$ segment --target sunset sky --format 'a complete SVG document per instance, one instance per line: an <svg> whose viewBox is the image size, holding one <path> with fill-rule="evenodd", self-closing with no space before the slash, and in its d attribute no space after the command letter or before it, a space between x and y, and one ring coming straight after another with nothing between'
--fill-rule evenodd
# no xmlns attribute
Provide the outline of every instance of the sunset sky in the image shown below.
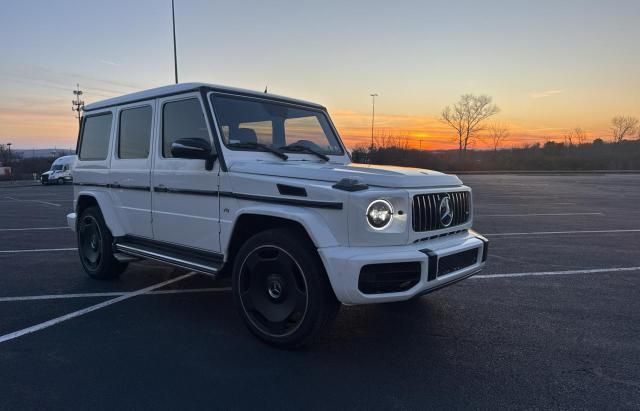
<svg viewBox="0 0 640 411"><path fill-rule="evenodd" d="M546 137L558 138L570 128L581 127L592 137L609 137L609 120L616 114L640 116L640 1L418 1L244 1L176 0L180 82L200 81L260 90L266 86L274 93L315 101L327 106L344 139L350 147L369 141L372 91L377 93L376 130L410 136L427 149L453 148L452 131L437 120L442 109L465 93L489 94L502 111L494 118L509 125L512 134L508 147L541 141ZM87 103L173 82L170 0L44 1L4 2L0 14L0 143L12 142L14 148L74 147L78 127L71 110L72 89L80 82Z"/></svg>

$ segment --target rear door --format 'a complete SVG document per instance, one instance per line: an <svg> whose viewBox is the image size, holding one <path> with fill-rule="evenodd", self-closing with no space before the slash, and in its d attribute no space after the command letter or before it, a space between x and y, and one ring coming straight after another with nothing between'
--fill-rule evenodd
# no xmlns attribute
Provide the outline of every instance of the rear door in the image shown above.
<svg viewBox="0 0 640 411"><path fill-rule="evenodd" d="M158 110L157 142L153 162L152 181L153 191L152 195L153 207L152 213L154 240L212 252L220 252L219 231L219 209L218 186L219 162L215 162L213 170L209 171L205 170L205 160L173 158L171 154L171 143L181 138L198 138L208 141L214 147L213 136L204 113L204 106L199 93L191 93L159 99Z"/></svg>
<svg viewBox="0 0 640 411"><path fill-rule="evenodd" d="M117 111L116 136L111 163L110 184L112 197L121 222L127 234L139 237L153 238L151 219L151 156L150 152L152 132L154 121L154 110L155 100L120 107Z"/></svg>

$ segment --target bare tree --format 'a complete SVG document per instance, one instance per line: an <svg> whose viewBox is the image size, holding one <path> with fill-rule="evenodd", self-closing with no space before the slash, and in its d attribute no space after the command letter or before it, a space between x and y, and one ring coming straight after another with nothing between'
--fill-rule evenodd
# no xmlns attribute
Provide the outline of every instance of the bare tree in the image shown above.
<svg viewBox="0 0 640 411"><path fill-rule="evenodd" d="M575 140L578 145L581 145L586 143L587 137L586 133L582 128L578 127L575 127L572 132Z"/></svg>
<svg viewBox="0 0 640 411"><path fill-rule="evenodd" d="M639 121L637 118L630 116L624 116L620 115L616 116L611 120L612 126L611 130L613 135L613 142L621 142L628 135L632 135L636 129L638 125Z"/></svg>
<svg viewBox="0 0 640 411"><path fill-rule="evenodd" d="M387 129L379 130L374 137L375 141L374 145L378 148L394 148L406 150L409 149L409 137L405 135L399 134L394 133Z"/></svg>
<svg viewBox="0 0 640 411"><path fill-rule="evenodd" d="M566 146L571 146L575 144L580 145L586 143L587 136L584 130L580 127L576 127L568 132L564 136L564 142Z"/></svg>
<svg viewBox="0 0 640 411"><path fill-rule="evenodd" d="M497 151L497 148L506 141L510 134L509 129L507 125L497 122L492 122L487 128L487 135L494 152Z"/></svg>
<svg viewBox="0 0 640 411"><path fill-rule="evenodd" d="M452 106L448 106L444 108L441 114L441 121L454 129L457 135L456 137L460 154L466 152L471 141L476 137L478 132L484 129L482 125L484 120L498 113L501 110L494 104L492 104L492 97L485 95L478 96L471 94L466 94L461 96L460 100Z"/></svg>

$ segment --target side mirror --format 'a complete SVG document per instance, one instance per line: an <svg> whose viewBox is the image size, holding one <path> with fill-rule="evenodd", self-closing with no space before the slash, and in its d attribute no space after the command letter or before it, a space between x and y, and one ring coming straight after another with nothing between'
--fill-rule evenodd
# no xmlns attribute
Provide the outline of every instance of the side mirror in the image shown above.
<svg viewBox="0 0 640 411"><path fill-rule="evenodd" d="M212 147L208 141L198 138L181 138L172 143L171 148L171 153L174 158L195 159L201 159L206 160L206 169L210 171L213 167L213 164L217 157L216 155L211 153Z"/></svg>

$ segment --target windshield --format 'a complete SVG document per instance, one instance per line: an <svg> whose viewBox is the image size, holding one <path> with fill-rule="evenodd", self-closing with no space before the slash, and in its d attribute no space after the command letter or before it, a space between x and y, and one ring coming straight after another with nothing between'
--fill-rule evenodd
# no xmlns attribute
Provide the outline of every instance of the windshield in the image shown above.
<svg viewBox="0 0 640 411"><path fill-rule="evenodd" d="M52 171L59 171L63 170L63 165L59 164L57 165L52 165L51 170Z"/></svg>
<svg viewBox="0 0 640 411"><path fill-rule="evenodd" d="M327 118L323 111L271 101L246 99L241 97L233 97L214 95L212 99L224 144L231 148L251 149L250 145L257 143L285 151L305 152L299 150L295 150L295 146L303 146L323 154L342 155L343 151L338 138L331 127Z"/></svg>

